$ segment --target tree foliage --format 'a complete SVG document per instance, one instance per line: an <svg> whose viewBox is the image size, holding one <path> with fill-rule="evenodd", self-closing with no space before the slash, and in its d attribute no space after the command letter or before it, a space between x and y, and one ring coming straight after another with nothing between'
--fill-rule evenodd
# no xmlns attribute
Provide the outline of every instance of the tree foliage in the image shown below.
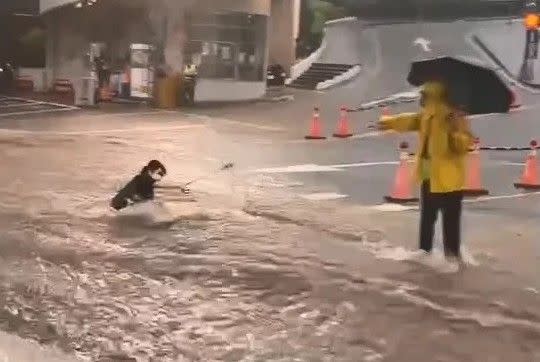
<svg viewBox="0 0 540 362"><path fill-rule="evenodd" d="M297 52L297 56L304 56L308 54L319 46L322 39L324 28L327 21L347 16L348 10L329 1L317 0L302 0L299 45Z"/></svg>

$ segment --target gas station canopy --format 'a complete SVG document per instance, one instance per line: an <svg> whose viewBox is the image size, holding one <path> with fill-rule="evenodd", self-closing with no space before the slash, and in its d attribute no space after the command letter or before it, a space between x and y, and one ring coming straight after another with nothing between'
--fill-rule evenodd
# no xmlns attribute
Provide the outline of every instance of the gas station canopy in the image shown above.
<svg viewBox="0 0 540 362"><path fill-rule="evenodd" d="M79 2L78 0L40 0L40 14L46 13L47 12L55 8L70 4L75 4Z"/></svg>

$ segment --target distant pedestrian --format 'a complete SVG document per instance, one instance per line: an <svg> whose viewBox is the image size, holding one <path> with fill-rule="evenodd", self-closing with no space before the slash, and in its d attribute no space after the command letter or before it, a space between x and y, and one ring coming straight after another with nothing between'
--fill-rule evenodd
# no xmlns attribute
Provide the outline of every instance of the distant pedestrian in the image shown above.
<svg viewBox="0 0 540 362"><path fill-rule="evenodd" d="M185 68L183 76L184 82L183 86L184 92L184 100L186 104L193 105L195 104L195 92L198 74L197 67L193 64L188 64Z"/></svg>
<svg viewBox="0 0 540 362"><path fill-rule="evenodd" d="M0 90L8 92L12 91L14 87L14 78L15 80L14 74L15 72L12 66L9 62L5 62L7 63L0 63Z"/></svg>
<svg viewBox="0 0 540 362"><path fill-rule="evenodd" d="M383 116L378 124L380 130L394 130L400 132L416 131L419 135L419 151L417 155L417 177L421 184L420 251L418 255L421 260L432 252L434 229L439 209L443 214L443 234L444 250L448 261L449 271L454 271L458 269L458 263L461 259L460 249L461 239L461 219L466 157L469 150L472 146L474 138L470 130L468 122L463 113L451 105L446 86L439 82L427 82L422 89L420 102L421 110L417 113L406 113L394 116Z"/></svg>

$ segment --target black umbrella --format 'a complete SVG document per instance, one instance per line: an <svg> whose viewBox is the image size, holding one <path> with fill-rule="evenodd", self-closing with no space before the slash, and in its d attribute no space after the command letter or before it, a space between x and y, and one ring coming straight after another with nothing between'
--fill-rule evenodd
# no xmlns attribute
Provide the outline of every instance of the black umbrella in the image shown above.
<svg viewBox="0 0 540 362"><path fill-rule="evenodd" d="M428 81L437 80L446 84L449 90L449 97L452 103L470 114L507 113L512 102L512 92L496 73L494 70L482 65L473 63L453 57L446 56L413 62L407 79L409 83L415 86L420 86Z"/></svg>

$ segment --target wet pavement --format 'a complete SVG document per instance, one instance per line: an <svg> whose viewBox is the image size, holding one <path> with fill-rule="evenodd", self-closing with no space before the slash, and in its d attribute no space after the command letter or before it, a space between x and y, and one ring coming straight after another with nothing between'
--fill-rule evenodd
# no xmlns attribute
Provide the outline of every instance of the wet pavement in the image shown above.
<svg viewBox="0 0 540 362"><path fill-rule="evenodd" d="M52 112L68 111L78 109L75 107L62 104L35 100L24 98L0 95L0 118L16 116L21 116L33 114L40 114Z"/></svg>
<svg viewBox="0 0 540 362"><path fill-rule="evenodd" d="M0 176L0 210L1 244L0 302L3 311L0 328L9 333L62 349L69 354L88 361L120 360L129 357L142 361L540 361L540 286L538 278L538 228L535 217L485 212L480 204L467 210L465 230L468 266L456 274L440 274L432 268L409 262L415 248L417 212L383 212L360 200L312 201L300 197L307 193L332 191L333 181L308 182L314 174L264 173L256 170L299 163L328 164L370 160L367 146L358 142L318 144L296 142L297 136L268 125L170 112L102 114L79 112L69 115L3 120L0 142L3 172ZM192 186L195 202L169 190L160 194L160 202L118 216L106 208L112 193L150 158L158 158L168 166L169 174L164 182L172 184L211 174ZM232 172L212 173L228 160L236 163ZM360 173L342 172L350 188ZM536 201L528 197L529 210L536 209ZM489 202L491 210L507 200ZM356 195L376 193L362 188Z"/></svg>

